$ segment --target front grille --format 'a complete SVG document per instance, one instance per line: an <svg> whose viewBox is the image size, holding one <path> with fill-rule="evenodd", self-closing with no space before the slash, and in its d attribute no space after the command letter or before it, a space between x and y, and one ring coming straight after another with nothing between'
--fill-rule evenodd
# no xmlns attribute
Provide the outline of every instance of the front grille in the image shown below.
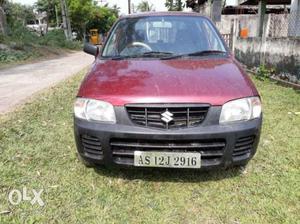
<svg viewBox="0 0 300 224"><path fill-rule="evenodd" d="M81 137L81 141L83 148L85 154L90 157L94 157L98 158L102 156L103 155L102 146L101 148L101 143L97 137L90 136L86 135L82 135Z"/></svg>
<svg viewBox="0 0 300 224"><path fill-rule="evenodd" d="M239 138L236 142L235 147L233 151L233 158L248 157L250 156L252 148L253 148L254 140L255 140L255 136L251 135L253 136L248 136Z"/></svg>
<svg viewBox="0 0 300 224"><path fill-rule="evenodd" d="M126 106L128 114L132 122L138 125L142 126L166 129L193 127L199 125L205 118L208 111L209 107L208 105L178 105L174 104L164 105L154 105L148 104L150 105L132 105ZM171 119L168 123L165 121ZM163 115L167 112L166 116Z"/></svg>
<svg viewBox="0 0 300 224"><path fill-rule="evenodd" d="M201 157L202 165L217 165L220 163L224 153L225 145L226 145L225 140L220 139L202 140L141 140L119 139L112 139L110 143L114 161L119 164L133 165L134 161L134 151L153 151L176 152L201 152Z"/></svg>

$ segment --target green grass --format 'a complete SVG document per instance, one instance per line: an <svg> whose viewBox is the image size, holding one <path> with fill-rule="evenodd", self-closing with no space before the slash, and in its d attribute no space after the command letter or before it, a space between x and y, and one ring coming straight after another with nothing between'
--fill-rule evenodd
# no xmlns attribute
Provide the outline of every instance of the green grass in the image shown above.
<svg viewBox="0 0 300 224"><path fill-rule="evenodd" d="M72 124L72 103L80 82L83 77L83 73L53 88L42 93L21 109L2 118L0 125L0 223L172 223L299 223L300 199L300 115L294 112L300 112L300 95L293 90L279 86L268 81L254 80L262 96L264 107L264 121L261 139L257 154L245 169L232 169L225 171L216 171L204 172L169 170L149 170L145 171L129 170L87 169L76 158ZM15 207L8 202L8 193L13 189L21 189L24 187L44 190L41 196L45 204L43 208L24 201ZM2 211L10 211L2 215Z"/></svg>

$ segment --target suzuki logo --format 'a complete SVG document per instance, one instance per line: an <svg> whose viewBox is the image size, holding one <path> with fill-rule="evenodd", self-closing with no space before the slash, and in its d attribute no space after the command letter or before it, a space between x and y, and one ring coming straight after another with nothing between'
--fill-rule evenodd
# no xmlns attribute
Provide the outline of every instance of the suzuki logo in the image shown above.
<svg viewBox="0 0 300 224"><path fill-rule="evenodd" d="M165 112L161 114L161 120L162 120L167 123L167 124L173 120L173 114L167 110Z"/></svg>

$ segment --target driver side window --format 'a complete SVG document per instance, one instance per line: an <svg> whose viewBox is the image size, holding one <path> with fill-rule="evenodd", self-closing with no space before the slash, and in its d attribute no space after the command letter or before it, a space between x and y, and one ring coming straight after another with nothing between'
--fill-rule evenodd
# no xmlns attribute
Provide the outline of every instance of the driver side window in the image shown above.
<svg viewBox="0 0 300 224"><path fill-rule="evenodd" d="M111 44L111 42L115 43L116 39L116 34L114 33L109 41L109 44L107 45L108 47L107 46L105 53L106 51L106 54L112 55L116 55L114 53L115 44Z"/></svg>
<svg viewBox="0 0 300 224"><path fill-rule="evenodd" d="M109 39L106 45L107 46L104 51L104 55L108 55L115 56L119 55L120 52L127 46L129 41L128 39L128 35L126 33L126 29L128 33L128 30L126 26L125 26L124 22L121 21L117 26L114 31L112 35Z"/></svg>
<svg viewBox="0 0 300 224"><path fill-rule="evenodd" d="M204 50L206 50L210 49L211 50L218 50L223 48L223 46L218 38L216 38L217 35L215 31L207 21L206 20L203 24L204 32L206 34L205 36L207 40L208 48Z"/></svg>

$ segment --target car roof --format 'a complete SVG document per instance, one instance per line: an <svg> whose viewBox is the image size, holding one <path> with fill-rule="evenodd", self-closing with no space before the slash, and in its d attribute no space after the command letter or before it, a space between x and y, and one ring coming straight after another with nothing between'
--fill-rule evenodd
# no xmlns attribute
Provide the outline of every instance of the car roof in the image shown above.
<svg viewBox="0 0 300 224"><path fill-rule="evenodd" d="M150 12L136 13L127 15L123 15L120 17L121 19L126 18L146 17L157 16L188 16L195 17L195 16L207 18L208 20L208 17L207 17L195 12L187 12L171 11L172 12L169 11L165 12Z"/></svg>

